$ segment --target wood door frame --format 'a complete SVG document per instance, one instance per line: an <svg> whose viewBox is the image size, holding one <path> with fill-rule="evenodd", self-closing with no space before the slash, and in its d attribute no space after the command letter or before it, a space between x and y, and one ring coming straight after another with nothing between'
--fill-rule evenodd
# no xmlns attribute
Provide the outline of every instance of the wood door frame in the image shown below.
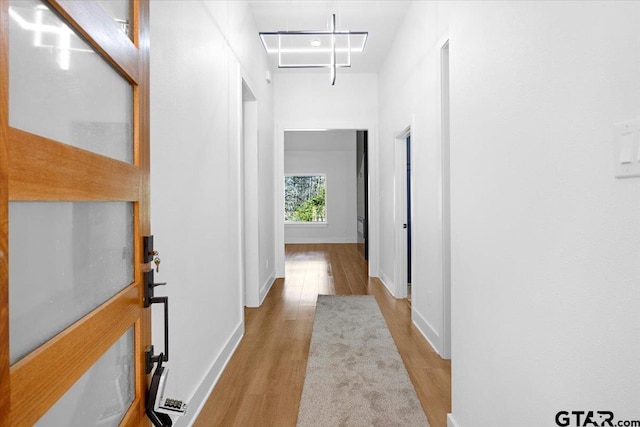
<svg viewBox="0 0 640 427"><path fill-rule="evenodd" d="M10 396L10 374L9 367L10 361L9 344L8 282L8 193L9 189L8 182L9 169L8 154L8 97L9 93L8 82L9 51L8 26L8 0L0 0L0 131L0 425L4 426L9 425L10 400L5 397Z"/></svg>
<svg viewBox="0 0 640 427"><path fill-rule="evenodd" d="M101 356L120 337L131 327L135 326L135 397L121 424L129 427L148 424L145 414L146 376L144 369L144 350L150 343L150 310L143 308L142 276L150 265L142 263L142 236L150 233L149 208L149 0L133 0L131 22L133 39L129 39L98 3L63 0L47 0L48 4L133 86L133 103L134 165L128 164L9 127L9 0L0 1L0 425L30 425L39 419ZM103 200L134 202L135 226L134 282L97 308L10 367L9 350L8 264L9 249L8 234L8 204L10 200L73 201ZM58 377L50 372L65 373Z"/></svg>

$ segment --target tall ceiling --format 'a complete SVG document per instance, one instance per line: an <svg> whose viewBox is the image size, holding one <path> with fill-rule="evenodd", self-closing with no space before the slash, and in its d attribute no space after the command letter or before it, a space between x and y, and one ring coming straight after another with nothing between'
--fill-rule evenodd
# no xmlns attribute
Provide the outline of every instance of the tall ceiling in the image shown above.
<svg viewBox="0 0 640 427"><path fill-rule="evenodd" d="M366 73L377 73L403 20L410 2L405 0L333 0L329 1L311 0L249 0L249 7L254 17L259 32L310 30L327 30L332 14L336 13L336 29L343 31L368 31L369 35L364 52L352 54L352 68L339 68L338 74L345 72ZM289 69L278 69L277 58L272 53L270 60L272 72L308 72L311 70ZM318 72L317 68L311 72Z"/></svg>

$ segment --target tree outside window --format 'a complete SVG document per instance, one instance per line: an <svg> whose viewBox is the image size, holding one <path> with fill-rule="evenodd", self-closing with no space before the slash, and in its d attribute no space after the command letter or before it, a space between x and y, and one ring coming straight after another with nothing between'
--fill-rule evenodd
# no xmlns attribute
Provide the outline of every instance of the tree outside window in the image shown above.
<svg viewBox="0 0 640 427"><path fill-rule="evenodd" d="M285 222L304 223L302 222L317 223L326 222L326 175L287 175L285 178Z"/></svg>

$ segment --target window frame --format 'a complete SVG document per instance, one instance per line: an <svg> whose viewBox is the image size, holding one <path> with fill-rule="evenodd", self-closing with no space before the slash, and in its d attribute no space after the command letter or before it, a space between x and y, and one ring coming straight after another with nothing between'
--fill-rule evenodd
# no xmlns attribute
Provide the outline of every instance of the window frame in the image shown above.
<svg viewBox="0 0 640 427"><path fill-rule="evenodd" d="M286 227L328 227L328 206L327 202L328 198L327 196L328 190L328 182L326 173L285 173L283 178L283 182L288 177L315 177L319 176L324 178L325 192L325 210L324 221L293 221L283 220ZM285 202L283 207L286 215L286 182L284 182L283 202Z"/></svg>

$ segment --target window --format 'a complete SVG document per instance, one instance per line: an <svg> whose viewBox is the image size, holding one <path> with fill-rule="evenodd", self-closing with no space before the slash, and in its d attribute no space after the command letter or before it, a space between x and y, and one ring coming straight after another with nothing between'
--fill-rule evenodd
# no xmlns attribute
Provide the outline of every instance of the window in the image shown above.
<svg viewBox="0 0 640 427"><path fill-rule="evenodd" d="M326 175L285 175L285 222L290 223L326 223Z"/></svg>

